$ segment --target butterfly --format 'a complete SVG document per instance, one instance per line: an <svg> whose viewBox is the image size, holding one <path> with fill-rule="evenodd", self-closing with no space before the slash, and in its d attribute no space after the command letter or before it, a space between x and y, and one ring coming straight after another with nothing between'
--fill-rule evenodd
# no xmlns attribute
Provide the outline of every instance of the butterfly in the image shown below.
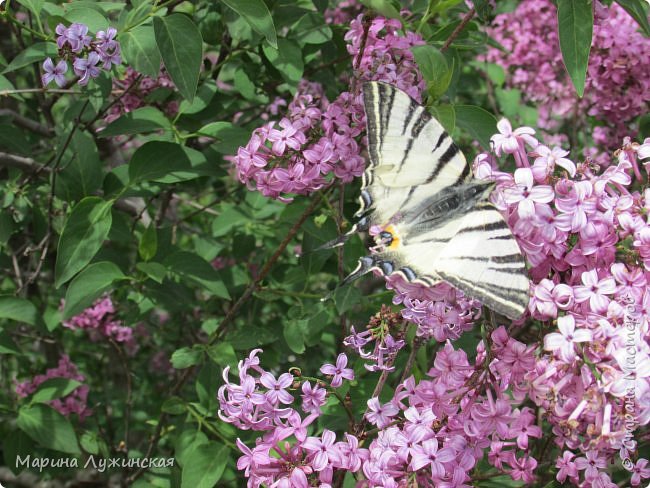
<svg viewBox="0 0 650 488"><path fill-rule="evenodd" d="M524 257L504 218L488 200L494 186L493 182L472 179L465 158L438 121L421 105L404 92L386 83L368 82L363 85L364 102L367 124L369 164L363 176L359 210L354 216L360 218L348 235L360 230L374 230L376 245L371 254L360 259L357 267L342 283L347 283L372 270L378 270L386 276L397 274L409 282L430 287L444 281L463 291L465 295L480 301L490 309L511 319L520 317L529 302L529 284Z"/></svg>

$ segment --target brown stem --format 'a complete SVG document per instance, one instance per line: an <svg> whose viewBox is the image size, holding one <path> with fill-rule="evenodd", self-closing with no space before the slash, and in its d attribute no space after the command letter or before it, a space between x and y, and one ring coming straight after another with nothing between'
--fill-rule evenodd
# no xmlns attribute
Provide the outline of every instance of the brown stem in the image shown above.
<svg viewBox="0 0 650 488"><path fill-rule="evenodd" d="M288 245L305 221L317 207L321 200L318 194L289 231L285 238L260 272L258 276L234 305L230 309L217 329L208 341L209 345L213 343L225 333L227 327L234 319L236 314L244 303L249 299ZM144 458L150 458L161 437L162 431L168 415L162 412L159 416L157 425L153 435L148 445ZM172 396L178 393L191 376L195 369L194 366L186 369L178 381L169 392L168 397ZM128 486L143 475L147 468L140 468L125 480ZM331 186L325 189L329 190Z"/></svg>
<svg viewBox="0 0 650 488"><path fill-rule="evenodd" d="M43 171L48 172L52 170L48 167L42 165L31 158L21 156L3 152L0 152L0 166L13 167L29 172L38 173Z"/></svg>
<svg viewBox="0 0 650 488"><path fill-rule="evenodd" d="M162 430L166 422L167 414L162 411L159 416L155 431L149 442L146 452L143 458L146 459L151 458L152 454L160 439L162 432ZM194 372L194 368L190 367L185 370L177 382L171 389L168 396L169 397L176 395L181 389ZM128 487L129 486L144 474L148 468L141 467L125 480Z"/></svg>
<svg viewBox="0 0 650 488"><path fill-rule="evenodd" d="M16 125L46 137L51 137L54 135L54 131L50 128L20 114L11 109L0 109L0 116L7 116L11 118Z"/></svg>
<svg viewBox="0 0 650 488"><path fill-rule="evenodd" d="M476 12L474 8L472 8L466 13L461 22L454 30L446 41L440 49L441 53L447 50L451 44L460 33L466 26L474 16Z"/></svg>
<svg viewBox="0 0 650 488"><path fill-rule="evenodd" d="M210 344L214 343L218 338L222 337L228 327L241 307L252 295L256 290L261 282L267 275L275 263L291 241L295 236L302 225L305 221L313 212L320 203L320 196L316 196L307 208L294 224L278 247L274 253L264 266L257 277L245 291L239 299L230 309L217 329L213 334L209 341Z"/></svg>
<svg viewBox="0 0 650 488"><path fill-rule="evenodd" d="M345 194L342 180L339 185L339 196L337 212L337 226L339 235L343 234L343 219L344 198ZM344 247L340 245L337 249L337 268L339 283L343 282L345 276L344 267ZM343 341L348 334L346 313L341 313L340 317L341 337L341 341L339 347L340 348L339 352L342 352Z"/></svg>
<svg viewBox="0 0 650 488"><path fill-rule="evenodd" d="M139 74L131 83L120 95L107 105L104 109L97 113L95 117L89 122L84 125L86 129L90 128L95 122L101 118L115 105L121 101L123 97L127 95L139 82L143 76L142 74Z"/></svg>
<svg viewBox="0 0 650 488"><path fill-rule="evenodd" d="M127 358L122 349L114 340L110 339L110 342L116 351L119 357L125 375L127 392L126 391L126 396L124 416L124 436L125 452L128 453L129 445L130 447L129 440L130 420L132 405L132 380Z"/></svg>
<svg viewBox="0 0 650 488"><path fill-rule="evenodd" d="M403 383L408 377L415 362L415 359L418 351L424 342L421 338L416 336L414 339L413 344L401 377L400 379L400 383Z"/></svg>

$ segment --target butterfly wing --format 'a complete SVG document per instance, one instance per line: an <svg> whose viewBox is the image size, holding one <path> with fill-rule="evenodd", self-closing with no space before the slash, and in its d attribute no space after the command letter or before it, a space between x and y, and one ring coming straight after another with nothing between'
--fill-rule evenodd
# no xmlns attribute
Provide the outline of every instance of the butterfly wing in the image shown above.
<svg viewBox="0 0 650 488"><path fill-rule="evenodd" d="M402 213L412 211L417 204L427 200L443 189L463 181L470 174L465 158L439 123L430 115L426 109L401 90L382 82L367 82L363 88L368 134L368 148L370 163L364 174L360 200L361 206L357 216L371 211L372 224L385 225L398 211Z"/></svg>
<svg viewBox="0 0 650 488"><path fill-rule="evenodd" d="M358 215L365 215L366 225L392 226L394 242L382 251L361 259L359 265L346 281L359 276L372 269L379 269L387 276L398 272L409 282L430 286L443 280L455 286L492 309L510 318L520 317L527 305L529 287L523 256L503 217L486 201L490 188L489 183L469 182L469 170L464 157L440 124L424 108L402 91L385 83L372 82L364 84L364 102L367 120L370 163L364 174Z"/></svg>
<svg viewBox="0 0 650 488"><path fill-rule="evenodd" d="M529 282L522 253L511 231L501 214L490 203L482 202L464 216L457 231L437 257L433 264L434 271L443 279L461 290L469 296L480 301L489 308L511 319L516 319L522 315L529 301Z"/></svg>

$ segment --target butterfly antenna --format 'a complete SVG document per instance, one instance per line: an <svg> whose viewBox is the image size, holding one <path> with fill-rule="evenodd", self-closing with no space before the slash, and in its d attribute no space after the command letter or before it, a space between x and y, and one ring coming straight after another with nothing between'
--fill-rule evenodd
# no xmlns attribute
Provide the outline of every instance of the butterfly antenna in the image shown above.
<svg viewBox="0 0 650 488"><path fill-rule="evenodd" d="M347 285L371 271L373 267L376 267L378 260L372 256L366 256L359 259L359 262L354 271L344 278L342 282L325 296L320 300L323 302L331 299L338 289Z"/></svg>
<svg viewBox="0 0 650 488"><path fill-rule="evenodd" d="M368 229L368 218L362 218L354 225L352 227L349 231L333 240L329 241L313 250L318 251L328 249L330 249L342 246L347 240L355 234L360 231L364 231Z"/></svg>

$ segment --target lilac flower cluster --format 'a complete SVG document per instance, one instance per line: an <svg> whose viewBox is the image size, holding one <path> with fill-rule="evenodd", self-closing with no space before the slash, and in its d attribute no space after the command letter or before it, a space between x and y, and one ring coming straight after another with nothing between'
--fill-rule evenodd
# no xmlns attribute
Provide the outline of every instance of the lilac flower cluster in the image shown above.
<svg viewBox="0 0 650 488"><path fill-rule="evenodd" d="M634 189L647 181L650 138L640 145L626 138L605 171L598 173L589 160L575 165L561 148L544 146L529 128L513 129L504 119L499 124L500 133L492 137L496 155L479 154L473 163L476 177L496 180L493 203L503 212L530 264L534 282L529 309L532 318L545 322L554 321L558 328L548 332L543 339L544 353L525 376L528 397L546 412L545 418L551 424L556 445L565 451L557 461L558 480L586 486L613 486L605 469L618 453L624 461L635 451L633 430L650 422L650 332L648 326L650 298L650 225L646 217L650 204L650 189ZM501 155L512 158L517 168L513 175L499 171L497 157ZM650 477L646 459L638 459L638 476L632 478L632 486L637 486L642 478Z"/></svg>
<svg viewBox="0 0 650 488"><path fill-rule="evenodd" d="M277 123L272 121L255 130L247 146L239 148L237 155L232 158L240 181L270 197L291 202L290 194L308 194L323 187L329 181L330 175L347 183L364 172L364 160L361 153L365 146L363 135L365 120L359 83L354 80L378 80L393 83L419 99L424 85L409 48L425 42L417 35L408 31L404 36L399 34L400 21L375 18L370 25L363 54L359 55L364 36L364 26L360 15L352 24L345 38L349 42L348 51L355 62L350 91L343 92L331 103L326 99L320 85L303 82L293 100L288 104L286 116Z"/></svg>
<svg viewBox="0 0 650 488"><path fill-rule="evenodd" d="M113 88L116 90L130 90L126 94L121 97L118 102L111 107L104 119L107 124L115 120L125 113L128 113L147 104L150 106L155 105L150 102L146 102L147 97L154 91L160 88L165 88L174 89L175 87L170 77L163 68L156 79L142 75L131 67L127 67L125 73L120 79L113 78ZM176 115L178 111L179 105L178 101L172 100L159 106L167 115L172 116Z"/></svg>
<svg viewBox="0 0 650 488"><path fill-rule="evenodd" d="M121 48L119 43L116 39L117 32L115 28L110 27L105 31L98 31L94 41L88 33L88 25L78 23L74 23L67 27L61 23L57 25L55 31L57 35L57 44L61 58L55 65L53 60L48 57L43 64L44 73L42 77L42 82L45 87L53 81L60 87L64 86L66 82L65 74L68 70L68 62L72 62L74 74L79 77L78 85L87 85L91 78L98 77L102 69L111 71L112 65L121 65Z"/></svg>
<svg viewBox="0 0 650 488"><path fill-rule="evenodd" d="M116 318L115 314L116 312L114 305L110 297L104 297L95 301L92 306L87 308L81 313L63 322L64 327L75 330L80 329L87 330L91 341L96 342L107 338L119 343L123 343L128 353L132 355L137 351L138 347L134 331L131 327L124 326L122 321ZM142 335L142 331L135 330L140 335Z"/></svg>
<svg viewBox="0 0 650 488"><path fill-rule="evenodd" d="M371 318L365 330L358 333L352 325L351 330L351 335L345 338L343 342L345 346L356 349L361 358L371 361L363 366L370 371L394 371L395 368L393 364L398 352L405 346L403 320L399 314L391 311L389 307L382 305L381 311ZM373 343L373 350L367 352L364 348Z"/></svg>
<svg viewBox="0 0 650 488"><path fill-rule="evenodd" d="M45 374L36 376L30 380L16 384L16 393L20 398L24 398L36 392L39 386L49 379L56 378L62 378L74 380L81 382L85 382L85 376L79 373L77 367L71 361L67 355L63 355L60 359L57 367L48 369ZM89 388L87 385L80 385L70 393L64 397L50 401L49 404L56 410L64 416L68 416L72 414L77 414L81 422L93 413L87 406L87 399Z"/></svg>
<svg viewBox="0 0 650 488"><path fill-rule="evenodd" d="M557 129L561 120L570 119L584 127L587 115L607 124L594 128L593 137L596 143L613 148L619 140L632 132L629 122L646 111L650 97L650 42L638 30L638 24L615 2L609 9L595 1L595 23L584 97L579 100L565 70L559 46L556 6L549 0L523 0L513 12L498 15L488 31L493 38L507 50L489 48L486 59L505 68L508 74L507 82L509 86L521 89L523 98L536 103L539 111L538 127L551 130Z"/></svg>
<svg viewBox="0 0 650 488"><path fill-rule="evenodd" d="M509 337L503 326L492 333L492 345L489 351L480 343L475 364L470 364L464 351L454 349L449 342L438 353L426 379L416 382L413 375L398 385L391 400L383 404L376 396L368 400L365 413L337 443L335 432L325 429L318 435L315 421L332 390L323 388L303 378L286 373L277 378L260 368L257 349L239 365L239 384L230 383L227 369L224 373L225 385L219 390L220 418L242 429L265 431L252 450L238 439L237 444L243 454L237 465L249 479L248 486L330 486L339 471L351 471L368 487L401 486L410 479L422 486L468 487L469 473L483 457L487 449L489 463L502 472L530 484L534 479L533 471L537 463L530 450L530 440L540 438L542 433L532 409L518 405L525 397L525 376L535 365L535 349ZM330 387L340 386L343 379L354 379L352 370L347 368L347 357L341 353L334 365L325 365L320 371L333 376ZM295 400L289 390L302 390L302 408L305 418L290 406ZM252 369L260 378L248 374ZM368 448L360 447L368 441Z"/></svg>
<svg viewBox="0 0 650 488"><path fill-rule="evenodd" d="M358 471L360 467L360 454L357 437L347 435L345 442L335 442L335 434L327 429L319 436L307 436L308 427L321 415L321 407L326 404L328 392L341 386L344 380L354 380L354 372L347 367L347 358L345 354L339 355L335 364L325 364L320 368L323 374L331 376L330 386L326 388L322 381L296 378L290 373L284 373L277 378L271 373L261 368L258 356L262 349L256 349L244 360L239 362L239 384L229 381L229 366L224 371L223 376L225 383L218 391L220 406L219 415L221 419L244 430L252 430L265 432L252 450L237 438L237 444L244 455L238 461L237 466L249 479L249 486L309 486L308 479L318 478L325 483L331 483L334 469ZM305 416L301 415L300 411L291 407L296 398L287 390L295 390L301 388L301 409ZM295 437L294 446L287 441Z"/></svg>

